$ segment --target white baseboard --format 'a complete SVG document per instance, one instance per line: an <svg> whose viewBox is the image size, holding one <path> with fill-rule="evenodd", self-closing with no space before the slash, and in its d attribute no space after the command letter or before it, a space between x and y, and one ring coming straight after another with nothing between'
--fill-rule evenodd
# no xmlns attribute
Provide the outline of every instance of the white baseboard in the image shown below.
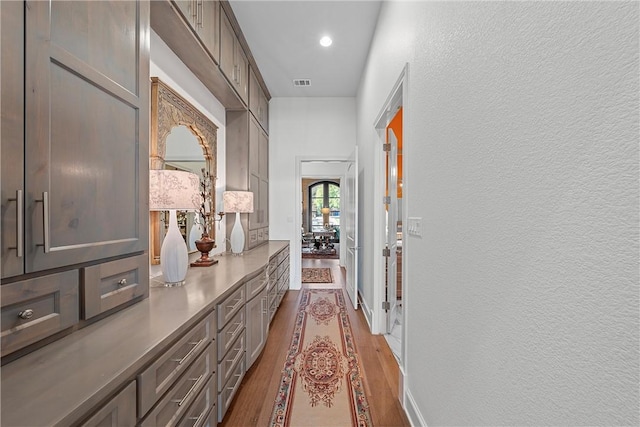
<svg viewBox="0 0 640 427"><path fill-rule="evenodd" d="M358 293L359 298L359 302L365 318L369 327L369 331L373 331L372 324L372 318L373 314L372 311L363 298L362 298L360 293Z"/></svg>
<svg viewBox="0 0 640 427"><path fill-rule="evenodd" d="M411 394L410 390L406 389L404 397L404 404L405 412L410 422L413 427L427 427L427 424L419 410L415 401L415 400ZM402 380L404 383L405 379Z"/></svg>

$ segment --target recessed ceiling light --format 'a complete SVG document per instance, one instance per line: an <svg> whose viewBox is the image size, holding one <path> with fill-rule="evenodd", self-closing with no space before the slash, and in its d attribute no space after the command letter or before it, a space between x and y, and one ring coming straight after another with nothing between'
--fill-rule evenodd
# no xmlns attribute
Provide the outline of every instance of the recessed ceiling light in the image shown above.
<svg viewBox="0 0 640 427"><path fill-rule="evenodd" d="M328 36L324 36L320 39L320 43L323 47L327 47L331 45L332 43L332 39Z"/></svg>

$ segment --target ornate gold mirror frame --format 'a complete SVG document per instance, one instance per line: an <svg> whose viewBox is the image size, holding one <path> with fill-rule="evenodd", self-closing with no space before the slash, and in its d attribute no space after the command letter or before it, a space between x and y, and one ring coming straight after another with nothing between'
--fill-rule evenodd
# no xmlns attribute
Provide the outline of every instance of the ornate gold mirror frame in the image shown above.
<svg viewBox="0 0 640 427"><path fill-rule="evenodd" d="M217 169L216 157L217 147L217 126L192 105L163 82L158 77L151 77L151 120L150 169L161 169L165 168L166 144L167 137L174 127L184 125L195 135L202 149L208 172L212 178L213 196L210 201L210 212L215 212L215 185ZM155 265L160 263L160 250L162 243L162 222L160 218L160 212L150 212L150 262ZM209 236L215 240L215 227L210 227Z"/></svg>

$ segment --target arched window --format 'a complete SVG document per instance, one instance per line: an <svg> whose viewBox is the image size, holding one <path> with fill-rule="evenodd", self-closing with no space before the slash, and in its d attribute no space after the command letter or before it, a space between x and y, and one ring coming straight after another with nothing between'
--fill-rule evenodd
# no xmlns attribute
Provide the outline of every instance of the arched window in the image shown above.
<svg viewBox="0 0 640 427"><path fill-rule="evenodd" d="M327 181L321 181L314 184L309 187L309 196L310 206L309 213L310 217L311 231L321 231L330 228L339 229L340 221L340 187L338 183ZM328 208L330 211L323 213L323 208Z"/></svg>

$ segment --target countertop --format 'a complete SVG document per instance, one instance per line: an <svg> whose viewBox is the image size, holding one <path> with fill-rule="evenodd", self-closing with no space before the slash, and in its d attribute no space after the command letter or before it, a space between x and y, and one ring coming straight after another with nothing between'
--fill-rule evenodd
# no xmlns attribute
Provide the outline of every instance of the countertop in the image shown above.
<svg viewBox="0 0 640 427"><path fill-rule="evenodd" d="M134 379L137 373L159 355L160 351L199 321L238 286L268 264L269 259L287 245L289 241L271 241L239 256L228 254L216 257L220 262L210 267L189 268L184 287L163 288L160 278L151 279L149 297L131 306L1 367L1 425L6 426L34 426L71 425Z"/></svg>

